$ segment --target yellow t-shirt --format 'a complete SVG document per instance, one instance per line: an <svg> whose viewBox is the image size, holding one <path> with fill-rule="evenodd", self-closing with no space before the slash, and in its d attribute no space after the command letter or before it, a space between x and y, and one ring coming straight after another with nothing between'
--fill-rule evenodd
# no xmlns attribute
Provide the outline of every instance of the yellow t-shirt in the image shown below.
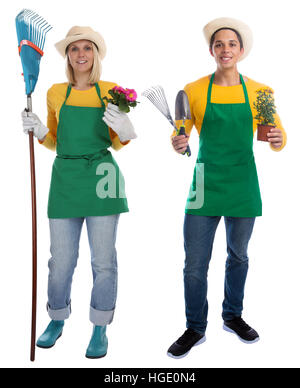
<svg viewBox="0 0 300 388"><path fill-rule="evenodd" d="M192 119L185 122L186 128L186 134L190 134L194 125L200 135L207 102L207 95L210 77L206 76L194 82L187 84L184 89L188 97L191 110L191 115ZM228 103L241 103L245 102L244 94L242 84L231 86L222 86L213 84L211 96L211 102L223 104ZM248 95L250 107L252 112L253 120L253 135L257 129L257 120L253 118L257 115L253 104L256 99L256 91L261 88L267 88L267 86L257 82L247 77L245 83ZM277 113L275 115L275 126L281 129L283 136L283 145L279 148L275 148L270 145L274 151L280 151L285 146L287 138L286 133L282 126L281 121ZM176 121L178 128L182 121ZM175 130L172 135L173 137L175 134Z"/></svg>
<svg viewBox="0 0 300 388"><path fill-rule="evenodd" d="M68 83L62 83L58 84L54 84L47 92L47 108L48 112L47 121L47 126L49 131L44 141L38 141L51 150L55 150L56 148L57 127L59 122L59 116L60 110L65 100L68 86ZM66 104L67 105L86 107L100 107L101 103L95 87L93 87L87 90L77 90L73 88ZM129 141L121 143L117 134L109 127L109 133L112 143L112 149L118 150L130 142ZM105 96L110 97L108 91L116 85L115 83L104 81L98 81L102 99Z"/></svg>

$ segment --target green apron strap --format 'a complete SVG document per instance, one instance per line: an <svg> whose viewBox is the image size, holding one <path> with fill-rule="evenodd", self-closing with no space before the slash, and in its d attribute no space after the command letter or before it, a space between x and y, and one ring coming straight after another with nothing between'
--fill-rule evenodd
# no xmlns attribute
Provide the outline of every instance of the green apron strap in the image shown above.
<svg viewBox="0 0 300 388"><path fill-rule="evenodd" d="M240 73L240 77L241 83L242 84L244 93L245 101L246 104L249 104L249 100L246 86L245 85L242 75Z"/></svg>
<svg viewBox="0 0 300 388"><path fill-rule="evenodd" d="M214 72L211 76L211 77L208 89L207 96L207 104L210 104L211 102L211 94L213 82L215 74Z"/></svg>
<svg viewBox="0 0 300 388"><path fill-rule="evenodd" d="M66 95L66 97L64 102L65 104L71 92L72 87L71 83L69 83Z"/></svg>
<svg viewBox="0 0 300 388"><path fill-rule="evenodd" d="M98 83L95 83L96 90L102 105L102 106L106 106L105 105L101 97L101 94L100 89Z"/></svg>
<svg viewBox="0 0 300 388"><path fill-rule="evenodd" d="M70 82L67 89L67 90L65 99L63 104L62 107L65 105L68 98L71 92L72 86Z"/></svg>

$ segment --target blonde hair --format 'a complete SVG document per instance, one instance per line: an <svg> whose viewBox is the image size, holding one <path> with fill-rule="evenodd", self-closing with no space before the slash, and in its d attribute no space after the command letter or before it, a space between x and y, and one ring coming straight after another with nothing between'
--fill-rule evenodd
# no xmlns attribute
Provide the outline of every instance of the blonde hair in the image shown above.
<svg viewBox="0 0 300 388"><path fill-rule="evenodd" d="M99 82L102 70L102 67L98 50L96 45L92 42L91 41L92 44L94 56L93 64L88 82L91 84L94 84ZM73 69L69 61L69 58L67 54L66 56L66 75L68 80L70 84L75 84L76 82ZM67 47L66 52L68 52L68 48Z"/></svg>

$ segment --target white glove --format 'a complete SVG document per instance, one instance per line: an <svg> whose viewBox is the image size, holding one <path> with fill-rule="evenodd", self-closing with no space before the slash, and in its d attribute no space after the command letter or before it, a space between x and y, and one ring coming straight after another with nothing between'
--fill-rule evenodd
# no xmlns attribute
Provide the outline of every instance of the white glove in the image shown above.
<svg viewBox="0 0 300 388"><path fill-rule="evenodd" d="M111 129L117 133L121 142L124 142L136 138L137 136L134 130L134 128L126 113L120 111L118 106L108 103L106 110L104 114L103 120Z"/></svg>
<svg viewBox="0 0 300 388"><path fill-rule="evenodd" d="M22 119L23 123L23 130L27 135L30 130L33 131L35 137L36 137L40 140L44 139L44 138L49 131L49 129L43 125L37 115L31 112L26 112L24 109L21 114Z"/></svg>

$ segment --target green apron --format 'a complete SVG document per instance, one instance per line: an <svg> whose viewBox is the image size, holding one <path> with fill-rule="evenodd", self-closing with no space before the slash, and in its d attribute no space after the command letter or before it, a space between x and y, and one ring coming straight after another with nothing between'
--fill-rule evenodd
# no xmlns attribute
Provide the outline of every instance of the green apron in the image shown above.
<svg viewBox="0 0 300 388"><path fill-rule="evenodd" d="M72 89L71 85L68 86L65 100L60 111L57 132L57 155L53 164L51 181L48 204L48 218L64 218L111 215L128 211L127 201L125 193L123 176L116 162L108 149L112 145L108 127L102 119L105 109L97 82L95 85L102 107L84 107L65 105Z"/></svg>
<svg viewBox="0 0 300 388"><path fill-rule="evenodd" d="M240 78L244 93L245 103L229 104L217 104L211 102L211 95L214 77L214 73L210 80L207 96L207 104L199 139L199 151L189 196L186 205L186 214L209 216L254 217L262 215L262 206L257 173L253 151L253 118L249 102L247 90L242 75ZM194 206L197 201L200 205ZM202 195L202 201L198 200Z"/></svg>

